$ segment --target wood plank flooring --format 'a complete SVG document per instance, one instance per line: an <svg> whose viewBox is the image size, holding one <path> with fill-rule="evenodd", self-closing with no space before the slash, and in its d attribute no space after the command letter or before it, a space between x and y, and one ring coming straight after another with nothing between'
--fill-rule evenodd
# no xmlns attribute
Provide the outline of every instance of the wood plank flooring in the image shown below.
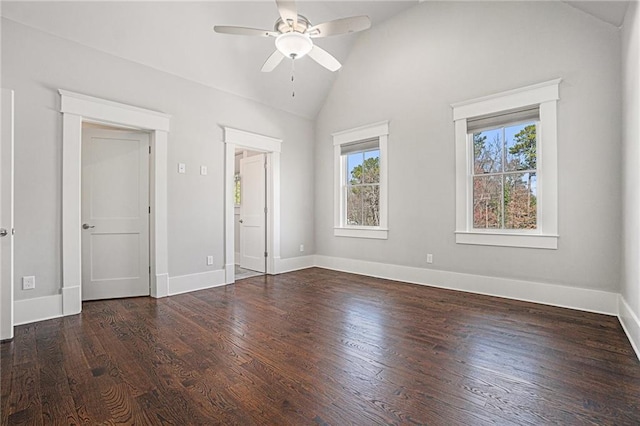
<svg viewBox="0 0 640 426"><path fill-rule="evenodd" d="M83 314L16 327L14 341L1 343L1 424L23 424L254 425L376 425L380 424L483 425L487 424L640 425L640 364L615 317L388 281L314 268L278 276L249 278L232 285L162 299L138 298L83 303Z"/></svg>

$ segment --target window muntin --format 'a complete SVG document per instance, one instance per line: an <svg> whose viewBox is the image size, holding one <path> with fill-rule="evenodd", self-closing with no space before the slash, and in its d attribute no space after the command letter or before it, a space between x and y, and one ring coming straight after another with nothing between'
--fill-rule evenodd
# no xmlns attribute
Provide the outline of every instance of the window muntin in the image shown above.
<svg viewBox="0 0 640 426"><path fill-rule="evenodd" d="M529 122L509 124L495 128L475 131L469 135L473 155L471 168L472 190L472 225L475 230L486 229L533 230L538 229L537 192L537 122Z"/></svg>
<svg viewBox="0 0 640 426"><path fill-rule="evenodd" d="M346 168L343 182L345 226L376 227L380 226L380 148L371 148L366 150L351 152L342 156Z"/></svg>

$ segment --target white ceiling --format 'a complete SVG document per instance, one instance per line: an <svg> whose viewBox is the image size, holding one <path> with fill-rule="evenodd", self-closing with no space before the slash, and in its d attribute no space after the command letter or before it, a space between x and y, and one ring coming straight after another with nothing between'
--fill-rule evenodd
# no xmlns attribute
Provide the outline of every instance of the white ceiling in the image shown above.
<svg viewBox="0 0 640 426"><path fill-rule="evenodd" d="M291 61L283 61L275 71L266 74L260 71L263 63L275 49L274 39L217 34L212 29L214 25L232 25L272 30L279 15L274 0L262 1L138 2L2 2L2 16L99 50L250 99L309 118L315 118L337 76L308 58L297 60L295 66L295 98L292 98ZM314 24L349 16L368 15L375 25L419 3L415 0L376 1L299 1L297 10ZM344 64L354 41L358 38L358 33L314 40L318 45L331 53Z"/></svg>
<svg viewBox="0 0 640 426"><path fill-rule="evenodd" d="M296 61L295 99L291 97L291 61L284 61L273 73L260 73L261 66L274 49L274 39L216 34L212 29L214 25L229 25L268 29L272 29L278 15L274 0L244 1L231 1L168 2L162 1L123 2L110 1L104 2L82 1L10 2L2 1L2 16L21 23L111 54L209 86L239 95L279 109L310 118L315 118L325 99L337 74L326 70L308 57ZM417 4L421 0L369 0L347 1L325 0L318 1L298 0L298 12L315 24L347 16L368 15L374 26ZM565 1L570 5L613 25L620 26L628 5L628 1ZM358 34L315 39L318 45L331 53L344 64Z"/></svg>
<svg viewBox="0 0 640 426"><path fill-rule="evenodd" d="M611 0L607 1L565 1L570 5L617 27L622 25L627 8L628 8L629 0L618 1L616 0Z"/></svg>

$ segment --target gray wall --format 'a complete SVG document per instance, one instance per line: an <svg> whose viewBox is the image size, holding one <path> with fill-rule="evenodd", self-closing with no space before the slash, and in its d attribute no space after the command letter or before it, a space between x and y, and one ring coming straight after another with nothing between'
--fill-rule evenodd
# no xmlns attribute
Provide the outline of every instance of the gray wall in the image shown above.
<svg viewBox="0 0 640 426"><path fill-rule="evenodd" d="M622 45L623 67L623 110L624 114L623 141L623 168L624 206L623 212L624 218L624 264L621 294L637 317L640 317L640 144L640 90L639 86L640 64L640 8L637 2L631 2L623 26L623 41Z"/></svg>
<svg viewBox="0 0 640 426"><path fill-rule="evenodd" d="M621 145L620 35L617 29L560 2L500 2L492 3L426 2L364 33L358 40L316 121L316 254L467 273L544 282L618 292L620 275L621 237ZM460 245L455 244L454 128L449 104L557 78L562 77L558 112L559 126L559 250L548 250ZM369 240L333 237L333 149L330 133L382 120L390 120L389 155L389 240ZM434 264L426 264L426 253L434 254Z"/></svg>
<svg viewBox="0 0 640 426"><path fill-rule="evenodd" d="M168 204L169 276L176 276L223 268L224 241L223 180L224 161L221 124L283 139L281 159L282 192L281 203L281 258L299 256L298 245L303 244L313 251L314 239L312 215L313 201L313 122L218 90L213 89L55 37L3 18L2 23L2 86L15 90L15 227L15 296L17 300L58 293L61 283L61 119L57 89L61 88L172 114L169 148ZM21 277L25 275L36 275L37 289L29 291L21 290ZM177 174L178 162L187 163L187 175ZM208 176L199 176L199 165L208 165ZM206 266L206 255L214 255L214 266Z"/></svg>

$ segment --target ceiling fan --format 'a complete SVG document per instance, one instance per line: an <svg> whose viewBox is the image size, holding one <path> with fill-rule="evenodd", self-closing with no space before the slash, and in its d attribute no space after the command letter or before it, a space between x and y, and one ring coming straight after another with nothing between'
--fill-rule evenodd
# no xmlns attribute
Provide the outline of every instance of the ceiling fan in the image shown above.
<svg viewBox="0 0 640 426"><path fill-rule="evenodd" d="M272 72L286 56L293 60L302 58L307 55L324 67L332 71L338 70L341 66L340 62L328 52L313 43L312 39L356 32L367 29L372 25L368 16L358 16L339 19L314 25L305 17L297 13L297 7L294 0L276 0L277 7L280 15L274 26L274 30L263 30L251 28L228 26L214 26L214 32L235 35L243 35L275 38L276 51L264 62L261 72Z"/></svg>

